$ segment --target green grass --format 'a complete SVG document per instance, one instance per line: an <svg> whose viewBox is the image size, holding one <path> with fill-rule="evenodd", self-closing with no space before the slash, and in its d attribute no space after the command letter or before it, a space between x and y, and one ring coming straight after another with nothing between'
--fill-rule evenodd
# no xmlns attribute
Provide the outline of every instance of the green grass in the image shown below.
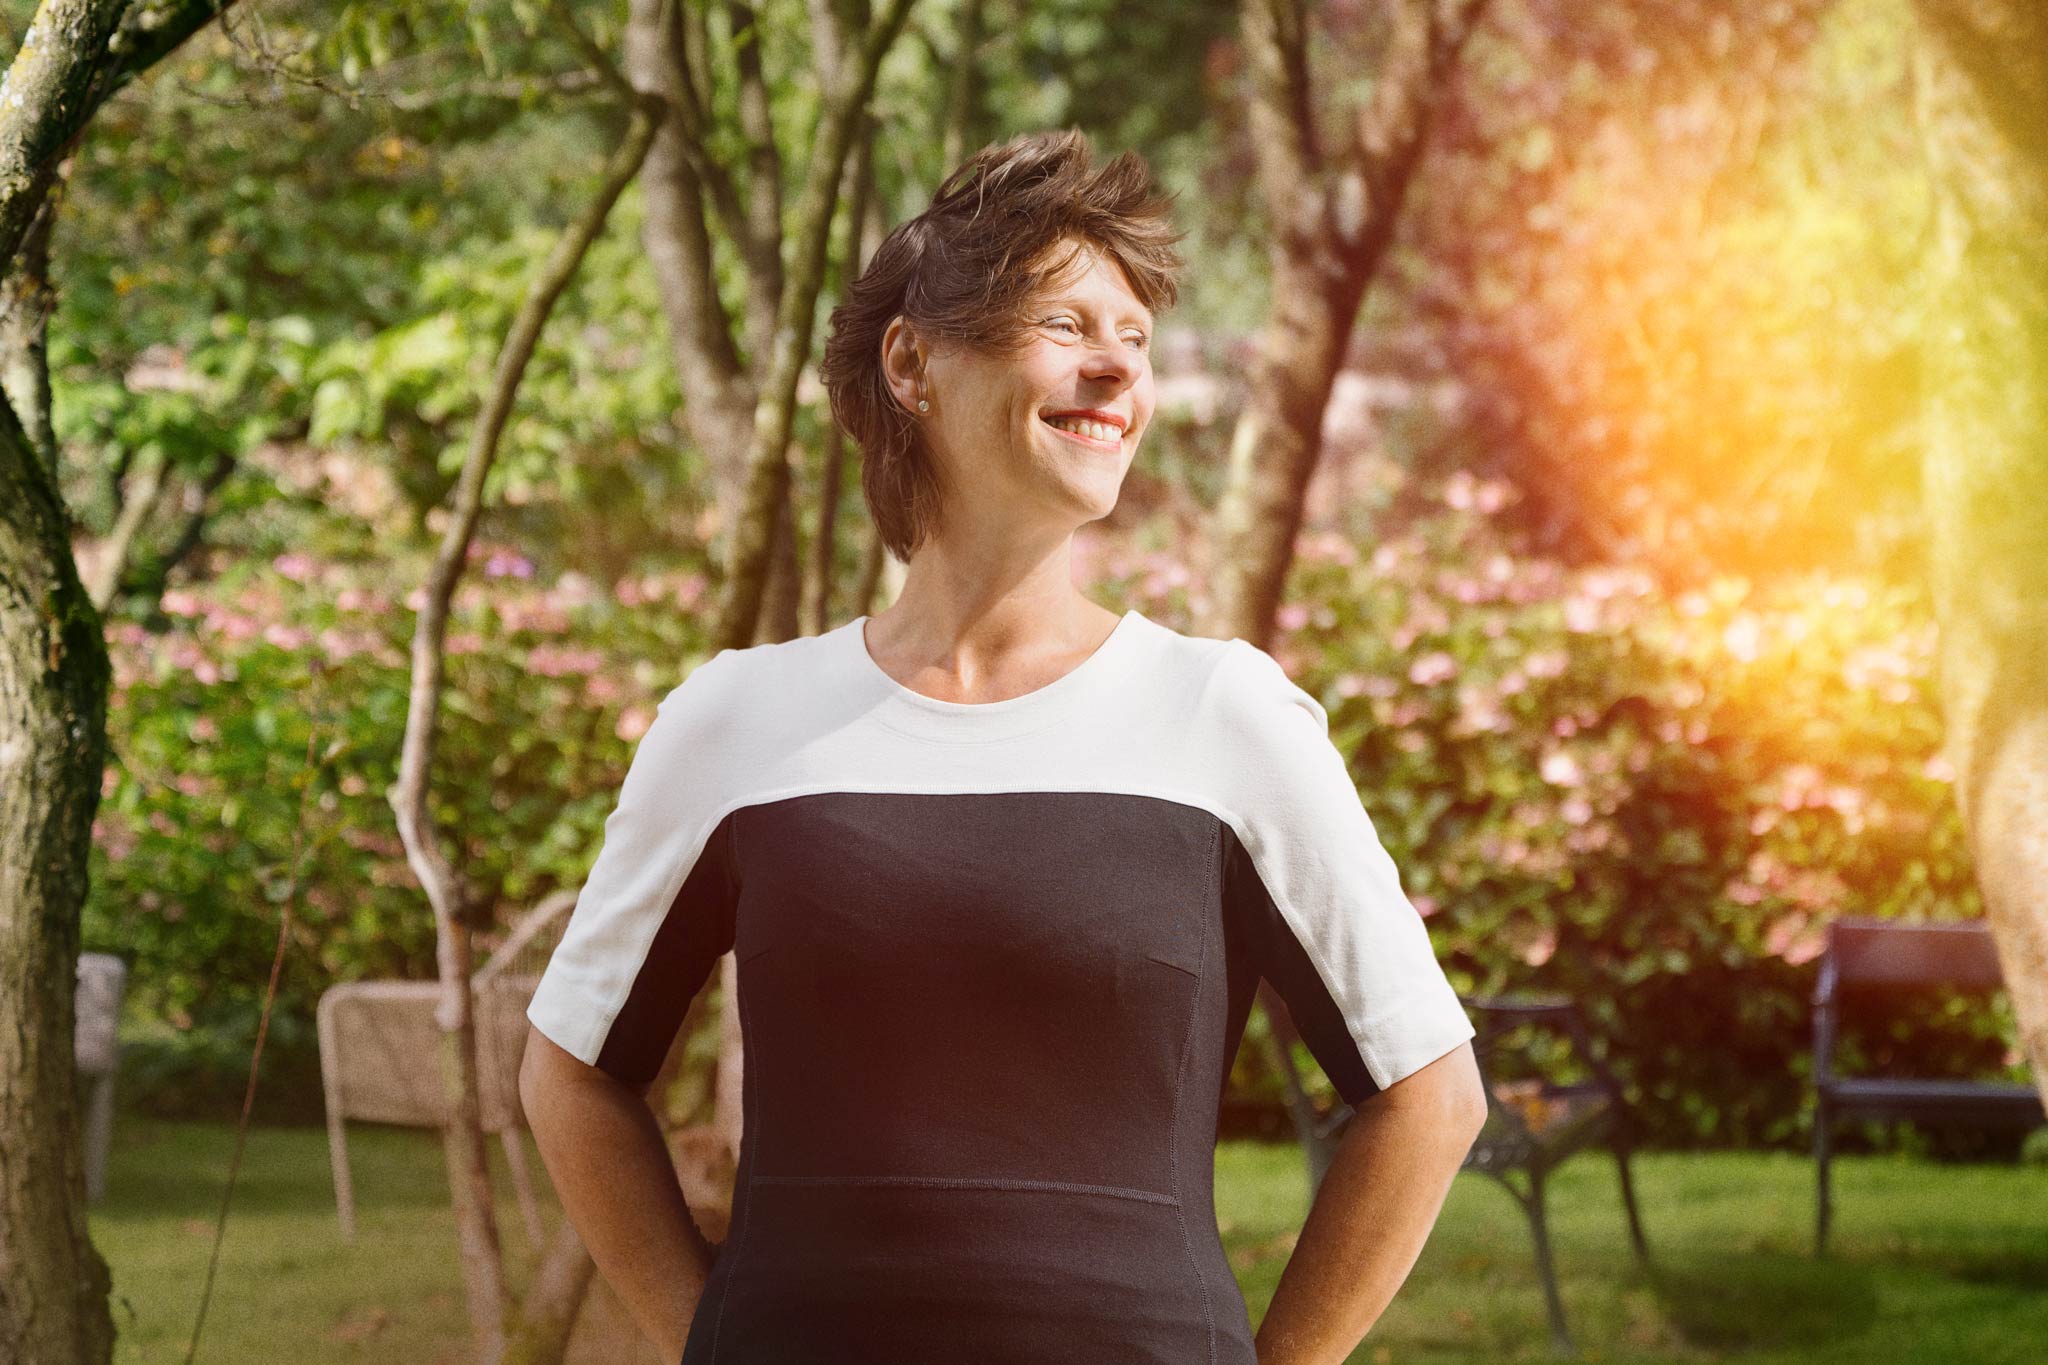
<svg viewBox="0 0 2048 1365"><path fill-rule="evenodd" d="M1790 1154L1650 1154L1636 1158L1638 1194L1658 1271L1639 1270L1629 1252L1612 1160L1597 1152L1577 1157L1552 1179L1552 1233L1567 1315L1586 1358L1599 1361L2032 1365L2048 1358L2048 1173L2039 1168L1943 1165L1884 1157L1848 1157L1836 1165L1836 1217L1827 1260L1811 1258L1812 1163ZM360 1231L353 1245L339 1240L323 1130L260 1128L251 1132L199 1356L203 1362L460 1362L466 1331L438 1140L430 1134L362 1125L350 1129ZM182 1361L198 1298L233 1139L231 1127L121 1120L106 1201L92 1210L91 1233L113 1268L118 1361ZM1400 1294L1352 1361L1495 1363L1550 1357L1544 1306L1519 1205L1485 1176L1460 1175L1432 1239ZM1298 1149L1230 1142L1218 1149L1218 1215L1255 1323L1261 1317L1306 1207L1306 1176ZM532 1263L515 1205L505 1197L499 1215L514 1284L523 1285Z"/></svg>

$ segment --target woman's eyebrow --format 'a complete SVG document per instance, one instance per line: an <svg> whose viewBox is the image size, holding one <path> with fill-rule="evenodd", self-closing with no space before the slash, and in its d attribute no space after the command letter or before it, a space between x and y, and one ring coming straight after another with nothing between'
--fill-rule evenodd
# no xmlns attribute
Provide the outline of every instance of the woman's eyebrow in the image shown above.
<svg viewBox="0 0 2048 1365"><path fill-rule="evenodd" d="M1062 307L1070 307L1092 312L1101 310L1086 300L1069 296L1050 300L1044 306L1049 308ZM1150 327L1152 320L1148 312L1125 313L1125 320L1141 323Z"/></svg>

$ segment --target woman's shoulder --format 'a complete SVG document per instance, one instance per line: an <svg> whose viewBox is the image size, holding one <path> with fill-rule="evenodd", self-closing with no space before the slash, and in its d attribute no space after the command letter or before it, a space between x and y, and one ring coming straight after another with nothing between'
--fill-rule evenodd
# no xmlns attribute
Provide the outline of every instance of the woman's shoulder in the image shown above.
<svg viewBox="0 0 2048 1365"><path fill-rule="evenodd" d="M799 636L787 640L762 642L751 646L722 648L687 669L682 679L660 703L664 707L673 704L708 706L737 701L767 693L779 694L798 682L817 676L824 639L820 636Z"/></svg>

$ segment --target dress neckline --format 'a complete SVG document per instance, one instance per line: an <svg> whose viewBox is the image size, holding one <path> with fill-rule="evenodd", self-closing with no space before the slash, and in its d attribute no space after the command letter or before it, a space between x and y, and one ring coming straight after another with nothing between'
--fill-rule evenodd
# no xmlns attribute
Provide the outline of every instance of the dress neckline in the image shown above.
<svg viewBox="0 0 2048 1365"><path fill-rule="evenodd" d="M1042 728L1070 714L1080 714L1105 684L1126 672L1139 632L1150 622L1135 608L1127 610L1095 650L1060 677L1018 696L985 702L962 702L932 697L905 686L886 671L869 652L865 638L866 613L832 631L839 637L849 671L872 695L877 717L895 728L932 738L970 740L1001 738Z"/></svg>

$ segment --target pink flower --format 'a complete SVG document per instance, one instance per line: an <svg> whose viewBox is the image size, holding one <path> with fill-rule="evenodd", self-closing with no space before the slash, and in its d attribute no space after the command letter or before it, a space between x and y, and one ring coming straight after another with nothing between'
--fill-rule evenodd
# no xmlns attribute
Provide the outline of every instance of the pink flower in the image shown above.
<svg viewBox="0 0 2048 1365"><path fill-rule="evenodd" d="M1802 912L1793 911L1775 920L1766 933L1765 946L1768 952L1793 965L1802 964L1818 956L1825 948L1822 930Z"/></svg>
<svg viewBox="0 0 2048 1365"><path fill-rule="evenodd" d="M1356 551L1347 538L1337 532L1312 532L1301 536L1298 551L1304 559L1326 561L1348 566L1356 562Z"/></svg>
<svg viewBox="0 0 2048 1365"><path fill-rule="evenodd" d="M1540 764L1540 771L1544 781L1554 786L1575 787L1583 784L1584 778L1578 763L1569 752L1561 750L1551 750L1544 755Z"/></svg>
<svg viewBox="0 0 2048 1365"><path fill-rule="evenodd" d="M492 552L487 559L484 571L486 577L503 577L510 576L524 579L533 577L534 567L533 562L514 551L502 550Z"/></svg>
<svg viewBox="0 0 2048 1365"><path fill-rule="evenodd" d="M276 556L272 562L273 569L288 579L302 583L310 581L317 577L317 562L309 555L299 551L289 551Z"/></svg>
<svg viewBox="0 0 2048 1365"><path fill-rule="evenodd" d="M546 676L561 676L572 673L585 675L599 672L603 665L603 653L594 649L570 649L543 644L528 654L527 666L534 672Z"/></svg>
<svg viewBox="0 0 2048 1365"><path fill-rule="evenodd" d="M1458 675L1458 666L1454 658L1445 651L1434 651L1418 659L1411 667L1408 675L1411 682L1419 686L1430 686L1447 680Z"/></svg>
<svg viewBox="0 0 2048 1365"><path fill-rule="evenodd" d="M633 743L642 738L650 727L653 717L652 711L644 706L635 705L625 708L621 713L614 731L622 741Z"/></svg>
<svg viewBox="0 0 2048 1365"><path fill-rule="evenodd" d="M1555 926L1545 925L1524 940L1517 950L1517 955L1526 963L1533 966L1539 966L1548 961L1558 945Z"/></svg>
<svg viewBox="0 0 2048 1365"><path fill-rule="evenodd" d="M1306 625L1310 618L1310 607L1304 603L1289 603L1280 607L1276 613L1276 623L1279 628L1286 631L1296 631Z"/></svg>

